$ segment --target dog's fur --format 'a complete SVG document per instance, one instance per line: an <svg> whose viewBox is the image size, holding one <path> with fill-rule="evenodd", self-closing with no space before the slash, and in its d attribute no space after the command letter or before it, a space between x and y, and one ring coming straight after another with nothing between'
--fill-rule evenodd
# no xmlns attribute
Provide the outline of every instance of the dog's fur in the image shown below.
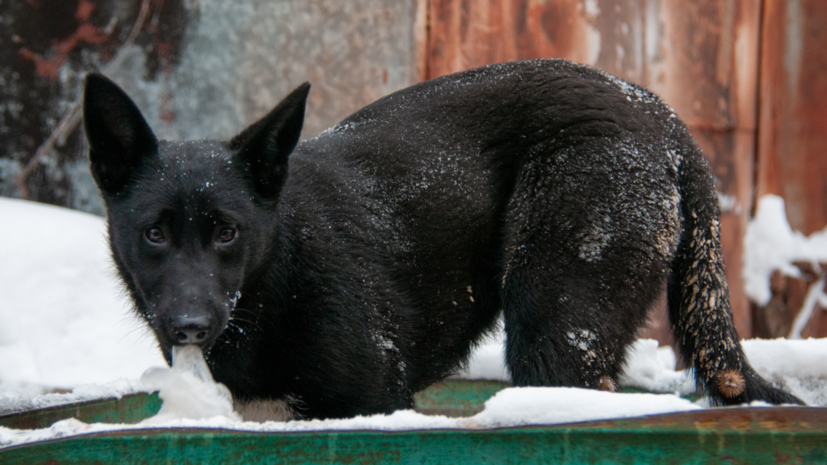
<svg viewBox="0 0 827 465"><path fill-rule="evenodd" d="M425 82L380 99L317 137L298 144L309 85L301 85L265 117L229 141L158 142L136 107L114 83L95 73L87 77L84 110L92 171L106 202L113 258L138 312L152 328L168 360L172 344L195 342L204 348L215 379L227 385L239 402L284 401L305 418L345 417L412 407L414 393L457 371L481 337L504 315L507 339L506 358L514 385L614 387L625 351L666 286L670 316L684 358L693 365L698 384L717 405L757 401L799 403L797 399L768 385L748 364L733 326L720 246L717 195L703 154L671 109L651 93L589 67L560 60L539 60L488 66ZM723 392L718 385L724 374L743 377L743 386Z"/></svg>

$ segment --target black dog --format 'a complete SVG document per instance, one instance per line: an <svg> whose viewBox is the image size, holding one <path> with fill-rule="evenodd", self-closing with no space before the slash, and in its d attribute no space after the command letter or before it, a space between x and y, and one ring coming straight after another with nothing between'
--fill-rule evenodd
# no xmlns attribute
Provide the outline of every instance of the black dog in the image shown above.
<svg viewBox="0 0 827 465"><path fill-rule="evenodd" d="M300 418L346 417L412 407L414 393L458 370L473 346L503 313L507 338L506 360L515 385L575 386L614 389L625 350L666 286L671 319L685 359L691 361L699 385L717 405L762 400L776 404L801 402L763 381L748 364L733 327L719 239L718 200L704 156L673 111L653 94L589 67L560 60L542 60L489 66L421 83L375 102L319 136L298 144L309 85L299 86L269 114L230 141L158 141L132 101L113 82L93 73L86 80L84 115L92 171L106 201L113 258L140 315L150 324L167 359L174 344L197 344L204 348L213 373L239 400L285 400Z"/></svg>

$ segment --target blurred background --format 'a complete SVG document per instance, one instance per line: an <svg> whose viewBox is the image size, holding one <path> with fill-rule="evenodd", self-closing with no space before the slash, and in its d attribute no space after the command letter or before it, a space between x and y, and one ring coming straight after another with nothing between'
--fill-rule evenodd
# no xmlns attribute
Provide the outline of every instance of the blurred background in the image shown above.
<svg viewBox="0 0 827 465"><path fill-rule="evenodd" d="M758 199L769 193L783 197L791 227L808 235L827 226L827 10L824 0L141 0L0 0L0 196L28 199L104 215L102 202L89 172L78 107L84 74L100 70L119 83L136 102L159 137L164 139L229 138L268 111L289 91L308 79L312 85L303 137L311 137L377 98L420 81L489 63L554 56L592 65L643 86L663 97L686 123L711 162L721 199L723 244L735 323L742 337L786 337L812 283L819 283L826 265L798 263L799 276L773 273L770 303L755 305L745 294L742 275L744 236ZM816 306L800 336L827 336L827 313ZM669 343L668 326L662 311L654 315L645 335ZM0 217L0 228L8 228L14 219Z"/></svg>

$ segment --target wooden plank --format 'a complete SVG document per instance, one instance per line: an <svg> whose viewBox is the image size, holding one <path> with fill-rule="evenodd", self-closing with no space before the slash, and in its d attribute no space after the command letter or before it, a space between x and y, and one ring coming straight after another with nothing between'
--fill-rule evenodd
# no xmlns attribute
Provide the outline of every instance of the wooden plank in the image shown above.
<svg viewBox="0 0 827 465"><path fill-rule="evenodd" d="M808 235L825 227L827 223L827 159L824 154L827 143L827 46L827 3L822 0L769 0L764 2L761 60L760 112L759 121L757 195L775 194L785 198L787 216L792 228Z"/></svg>
<svg viewBox="0 0 827 465"><path fill-rule="evenodd" d="M754 142L756 127L756 100L760 14L761 3L753 0L669 0L642 2L634 0L602 0L598 3L567 0L548 2L524 0L430 0L430 20L428 73L434 77L489 63L543 57L559 57L589 64L648 88L662 96L686 123L709 159L728 210L722 214L722 239L735 323L741 337L750 337L752 328L750 306L743 290L741 271L743 236L753 205ZM662 343L669 342L663 332L653 328L648 334L659 334Z"/></svg>

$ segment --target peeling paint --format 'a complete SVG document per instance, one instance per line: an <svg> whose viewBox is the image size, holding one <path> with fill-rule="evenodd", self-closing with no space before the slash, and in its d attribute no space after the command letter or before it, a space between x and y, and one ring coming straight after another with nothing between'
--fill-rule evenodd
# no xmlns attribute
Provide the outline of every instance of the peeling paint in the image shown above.
<svg viewBox="0 0 827 465"><path fill-rule="evenodd" d="M133 97L160 139L227 139L269 111L287 92L308 79L312 84L304 136L313 136L374 100L417 82L417 48L414 26L418 5L408 0L380 0L292 2L253 0L228 2L213 0L152 0L147 20L132 47L122 50L123 62L109 75ZM0 182L0 195L20 197L15 178L71 107L79 101L84 73L102 68L113 58L135 22L142 0L67 0L59 2L0 2ZM102 204L86 164L86 149L82 132L78 127L35 167L27 185L34 200L103 214Z"/></svg>

